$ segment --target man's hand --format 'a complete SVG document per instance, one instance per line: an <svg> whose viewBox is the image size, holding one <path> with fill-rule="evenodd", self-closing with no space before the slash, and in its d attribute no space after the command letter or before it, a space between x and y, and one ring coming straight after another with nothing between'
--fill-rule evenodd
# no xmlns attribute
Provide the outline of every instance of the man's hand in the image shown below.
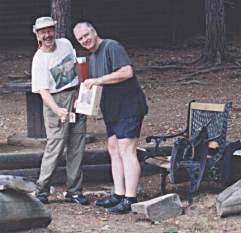
<svg viewBox="0 0 241 233"><path fill-rule="evenodd" d="M56 113L61 121L62 122L66 122L68 115L68 110L66 108L62 108L57 105L55 101L51 95L48 90L40 90L40 94L44 102L51 108L54 113Z"/></svg>
<svg viewBox="0 0 241 233"><path fill-rule="evenodd" d="M91 79L86 79L84 82L84 84L86 88L91 89L93 85L100 85L101 83L101 78L89 78Z"/></svg>
<svg viewBox="0 0 241 233"><path fill-rule="evenodd" d="M61 121L63 123L67 121L68 115L69 114L66 108L58 108L57 110L57 114Z"/></svg>

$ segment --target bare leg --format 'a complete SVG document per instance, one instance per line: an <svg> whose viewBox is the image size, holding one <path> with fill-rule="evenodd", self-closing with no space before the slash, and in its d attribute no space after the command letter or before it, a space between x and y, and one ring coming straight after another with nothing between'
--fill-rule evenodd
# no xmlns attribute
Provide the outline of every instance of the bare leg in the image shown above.
<svg viewBox="0 0 241 233"><path fill-rule="evenodd" d="M134 138L135 139L118 139L119 150L123 165L124 169L125 187L125 196L130 197L136 197L137 187L138 184L141 171L140 165L137 156L136 148L138 139Z"/></svg>
<svg viewBox="0 0 241 233"><path fill-rule="evenodd" d="M120 156L118 144L118 141L115 135L108 138L108 149L111 159L112 176L113 178L114 183L115 193L119 195L124 195L125 193L124 174L124 172L122 160Z"/></svg>

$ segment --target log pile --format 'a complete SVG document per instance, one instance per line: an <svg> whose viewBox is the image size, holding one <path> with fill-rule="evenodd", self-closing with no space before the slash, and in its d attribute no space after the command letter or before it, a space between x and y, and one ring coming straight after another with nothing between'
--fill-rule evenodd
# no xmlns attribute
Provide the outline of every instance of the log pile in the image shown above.
<svg viewBox="0 0 241 233"><path fill-rule="evenodd" d="M0 153L0 175L4 175L21 176L26 178L32 181L36 181L39 175L41 162L43 154L43 152L39 151L33 151L29 152L24 152ZM112 181L110 162L110 160L108 152L104 150L97 151L86 151L82 162L82 166L84 174L84 182L99 182L103 181L108 182ZM66 177L65 160L65 154L59 161L58 166L54 175L52 184L61 184L65 183ZM160 171L157 168L149 165L143 164L143 156L141 153L138 157L141 163L144 176L152 175Z"/></svg>

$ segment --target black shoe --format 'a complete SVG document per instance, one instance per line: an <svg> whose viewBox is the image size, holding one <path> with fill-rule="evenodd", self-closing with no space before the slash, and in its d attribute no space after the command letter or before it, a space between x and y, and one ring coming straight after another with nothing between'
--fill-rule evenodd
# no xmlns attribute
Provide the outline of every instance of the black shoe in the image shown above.
<svg viewBox="0 0 241 233"><path fill-rule="evenodd" d="M120 203L115 206L111 208L109 208L107 209L107 213L112 214L123 214L127 213L131 211L131 204L133 204L137 202L137 201L132 202L126 198L124 198Z"/></svg>
<svg viewBox="0 0 241 233"><path fill-rule="evenodd" d="M115 206L120 203L123 199L122 197L119 197L115 194L111 195L113 196L107 198L101 199L96 200L95 204L97 205L95 206L99 206L102 207L107 208Z"/></svg>
<svg viewBox="0 0 241 233"><path fill-rule="evenodd" d="M48 194L44 192L42 193L40 193L36 194L36 198L42 202L44 204L48 204Z"/></svg>
<svg viewBox="0 0 241 233"><path fill-rule="evenodd" d="M80 204L83 205L88 205L90 203L88 199L83 195L82 194L76 195L74 195L66 194L65 198L65 202L74 203Z"/></svg>

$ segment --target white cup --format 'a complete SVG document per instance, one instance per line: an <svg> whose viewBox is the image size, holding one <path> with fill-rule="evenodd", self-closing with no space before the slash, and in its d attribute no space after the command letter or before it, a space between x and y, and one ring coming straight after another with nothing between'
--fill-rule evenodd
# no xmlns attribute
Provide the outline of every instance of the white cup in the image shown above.
<svg viewBox="0 0 241 233"><path fill-rule="evenodd" d="M86 57L77 57L77 61L79 64L86 63Z"/></svg>

